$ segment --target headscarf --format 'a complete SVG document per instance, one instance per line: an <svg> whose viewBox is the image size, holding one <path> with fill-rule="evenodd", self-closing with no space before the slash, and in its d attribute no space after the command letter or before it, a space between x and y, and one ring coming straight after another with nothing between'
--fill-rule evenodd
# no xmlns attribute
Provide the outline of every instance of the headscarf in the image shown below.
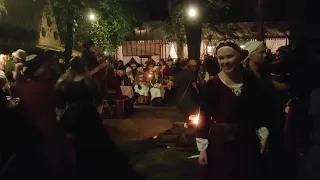
<svg viewBox="0 0 320 180"><path fill-rule="evenodd" d="M159 69L159 66L154 66L153 68L153 72L154 72Z"/></svg>
<svg viewBox="0 0 320 180"><path fill-rule="evenodd" d="M248 51L249 53L250 54L254 52L255 51L265 43L261 41L250 41L245 44L243 49Z"/></svg>
<svg viewBox="0 0 320 180"><path fill-rule="evenodd" d="M142 67L138 67L137 70L137 72L143 72L143 68Z"/></svg>
<svg viewBox="0 0 320 180"><path fill-rule="evenodd" d="M132 72L132 68L131 67L127 67L126 70L127 74L129 72Z"/></svg>
<svg viewBox="0 0 320 180"><path fill-rule="evenodd" d="M24 66L22 70L23 75L28 79L30 79L34 77L34 73L43 65L44 61L44 59L40 56L34 54L26 57L26 62L25 60Z"/></svg>
<svg viewBox="0 0 320 180"><path fill-rule="evenodd" d="M242 49L239 45L234 42L236 41L229 39L224 40L220 41L216 48L215 54L217 54L218 50L224 47L227 47L232 49L240 55L242 59L246 59L249 53L247 50Z"/></svg>

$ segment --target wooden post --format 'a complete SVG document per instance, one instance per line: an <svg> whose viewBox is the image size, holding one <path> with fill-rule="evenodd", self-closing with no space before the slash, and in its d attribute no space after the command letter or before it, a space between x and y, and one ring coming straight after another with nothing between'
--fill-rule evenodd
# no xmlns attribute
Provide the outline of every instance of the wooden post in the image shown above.
<svg viewBox="0 0 320 180"><path fill-rule="evenodd" d="M258 35L257 40L262 41L264 41L264 24L263 11L264 13L263 9L264 5L263 7L263 0L258 0L257 16L258 26Z"/></svg>

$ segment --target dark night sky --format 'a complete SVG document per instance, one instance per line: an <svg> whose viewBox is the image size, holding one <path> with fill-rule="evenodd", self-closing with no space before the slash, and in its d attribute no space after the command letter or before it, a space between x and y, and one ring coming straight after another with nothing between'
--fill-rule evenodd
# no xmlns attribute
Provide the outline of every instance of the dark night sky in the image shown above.
<svg viewBox="0 0 320 180"><path fill-rule="evenodd" d="M231 5L230 11L229 9L228 15L224 16L224 21L254 21L256 16L256 9L258 0L228 0ZM286 1L288 0L264 0L264 8L265 20L287 20ZM167 0L144 0L146 5L149 10L149 16L150 20L165 20L168 14L167 4Z"/></svg>

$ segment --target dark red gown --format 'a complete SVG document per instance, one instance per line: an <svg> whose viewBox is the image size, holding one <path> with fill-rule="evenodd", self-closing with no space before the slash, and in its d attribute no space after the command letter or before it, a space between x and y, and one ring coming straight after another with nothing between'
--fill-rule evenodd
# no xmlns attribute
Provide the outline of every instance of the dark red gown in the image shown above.
<svg viewBox="0 0 320 180"><path fill-rule="evenodd" d="M259 166L261 165L260 145L260 141L256 134L256 130L263 126L268 116L265 115L264 108L260 106L263 102L263 97L260 90L256 88L255 84L251 78L245 78L240 97L236 96L229 87L223 84L223 83L217 75L216 77L209 81L202 100L200 118L196 133L198 138L208 139L209 144L207 150L208 160L208 164L205 169L203 179L208 180L255 180L260 179L260 170ZM235 138L229 139L230 129L225 126L231 124L239 126L234 131Z"/></svg>
<svg viewBox="0 0 320 180"><path fill-rule="evenodd" d="M55 81L51 78L45 78L43 77L31 80L26 79L21 77L21 78L17 80L17 94L20 99L20 103L19 105L24 114L30 119L31 119L33 124L37 126L43 134L45 142L44 149L44 154L51 167L60 172L56 173L69 173L64 171L68 171L71 165L70 165L75 159L75 155L69 143L65 141L61 134L57 125L56 115L55 111L56 105L56 98L54 86ZM45 76L50 77L49 73L48 71L48 75L42 75Z"/></svg>

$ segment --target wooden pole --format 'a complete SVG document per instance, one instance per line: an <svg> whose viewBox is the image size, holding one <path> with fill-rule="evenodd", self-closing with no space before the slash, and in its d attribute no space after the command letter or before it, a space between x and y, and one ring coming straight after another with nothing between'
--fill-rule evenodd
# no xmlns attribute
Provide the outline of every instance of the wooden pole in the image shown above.
<svg viewBox="0 0 320 180"><path fill-rule="evenodd" d="M262 41L264 41L264 19L263 12L264 14L263 7L264 7L263 4L263 0L258 0L257 16L258 26L258 35L257 40Z"/></svg>

